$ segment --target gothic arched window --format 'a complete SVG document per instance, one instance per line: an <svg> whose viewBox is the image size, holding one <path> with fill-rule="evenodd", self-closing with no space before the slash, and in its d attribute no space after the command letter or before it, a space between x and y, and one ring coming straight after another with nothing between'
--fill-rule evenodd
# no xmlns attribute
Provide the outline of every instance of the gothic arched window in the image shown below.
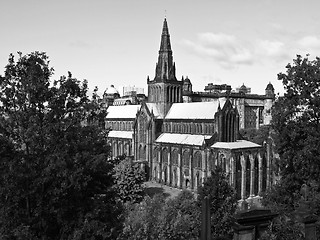
<svg viewBox="0 0 320 240"><path fill-rule="evenodd" d="M163 164L168 164L169 160L168 159L169 154L168 156L168 150L167 149L163 149L162 156L162 160Z"/></svg>
<svg viewBox="0 0 320 240"><path fill-rule="evenodd" d="M197 151L194 155L194 167L200 169L202 168L202 156L201 152Z"/></svg>
<svg viewBox="0 0 320 240"><path fill-rule="evenodd" d="M171 157L172 159L172 165L178 166L178 159L179 153L178 155L178 150L175 149L172 153Z"/></svg>
<svg viewBox="0 0 320 240"><path fill-rule="evenodd" d="M139 142L144 143L146 143L147 131L147 119L144 113L142 112L139 118L139 129L140 127L139 132Z"/></svg>
<svg viewBox="0 0 320 240"><path fill-rule="evenodd" d="M185 167L189 167L190 165L190 154L188 150L186 150L183 152L182 163L183 161L183 166Z"/></svg>
<svg viewBox="0 0 320 240"><path fill-rule="evenodd" d="M159 149L157 148L155 148L153 152L153 158L154 162L157 162L158 161L158 157Z"/></svg>

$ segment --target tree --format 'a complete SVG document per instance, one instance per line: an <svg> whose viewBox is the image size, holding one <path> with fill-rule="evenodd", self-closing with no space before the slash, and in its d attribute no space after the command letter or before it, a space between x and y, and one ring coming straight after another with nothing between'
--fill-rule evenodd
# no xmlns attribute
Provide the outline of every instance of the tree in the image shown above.
<svg viewBox="0 0 320 240"><path fill-rule="evenodd" d="M160 219L159 221L160 225L159 227L161 230L159 235L159 239L177 239L175 240L184 239L199 239L200 234L201 214L201 209L197 203L196 199L193 193L187 190L183 190L176 198L168 199L166 203Z"/></svg>
<svg viewBox="0 0 320 240"><path fill-rule="evenodd" d="M319 213L320 206L319 201L319 187L320 167L319 163L320 145L320 126L319 122L320 118L320 59L310 60L308 55L304 57L297 55L292 64L286 65L286 73L278 73L278 79L282 81L285 91L284 96L278 97L272 110L272 127L276 149L280 156L280 160L277 164L279 165L281 178L279 182L266 191L262 201L263 204L274 211L280 213L280 217L270 226L265 239L301 239L301 233L299 229L299 223L294 221L296 214L294 210L299 206L303 197L301 191L303 184L312 190L312 197L308 200L312 213Z"/></svg>
<svg viewBox="0 0 320 240"><path fill-rule="evenodd" d="M129 159L124 159L118 163L115 167L115 171L114 175L115 181L115 188L117 192L119 197L123 203L136 203L140 202L143 198L144 193L144 189L143 184L145 180L145 172L141 169L139 165L132 163Z"/></svg>
<svg viewBox="0 0 320 240"><path fill-rule="evenodd" d="M20 52L17 62L11 53L4 77L0 76L0 138L1 142L0 153L0 233L1 239L97 239L114 239L121 227L121 205L117 202L116 194L113 189L112 164L108 162L109 150L105 133L99 127L83 125L89 110L94 106L87 96L87 81L82 83L69 74L52 83L49 81L54 69L49 67L49 60L45 53L36 52L23 56Z"/></svg>
<svg viewBox="0 0 320 240"><path fill-rule="evenodd" d="M272 186L268 189L262 195L261 203L269 209L274 212L284 215L290 215L294 210L297 203L300 198L300 191L299 193L300 188L299 181L295 179L289 178L284 178Z"/></svg>
<svg viewBox="0 0 320 240"><path fill-rule="evenodd" d="M163 195L157 194L152 198L147 195L140 204L135 204L133 209L128 209L124 226L120 239L149 239L159 240L166 239L178 240L181 239L199 239L200 233L200 209L194 196L190 191L184 190L177 197L166 200Z"/></svg>
<svg viewBox="0 0 320 240"><path fill-rule="evenodd" d="M226 175L221 168L217 167L210 177L205 181L203 185L198 188L198 203L200 207L202 203L205 196L209 197L210 208L211 218L211 231L213 239L221 238L225 238L227 237L232 238L232 229L233 215L235 212L237 204L236 192L229 184L228 179Z"/></svg>
<svg viewBox="0 0 320 240"><path fill-rule="evenodd" d="M280 216L273 220L266 231L262 235L260 239L263 240L301 240L305 239L302 228L301 224L294 223L294 222L284 216Z"/></svg>
<svg viewBox="0 0 320 240"><path fill-rule="evenodd" d="M270 126L266 125L268 126L263 126L258 129L241 129L240 131L240 135L246 140L251 141L260 145L264 145L264 144L267 140L269 136Z"/></svg>
<svg viewBox="0 0 320 240"><path fill-rule="evenodd" d="M128 208L125 219L123 230L118 239L121 240L131 239L134 240L149 240L153 239L155 240L159 239L159 233L161 230L158 225L160 216L163 214L165 203L165 199L163 195L157 194L151 198L147 195L140 204L134 204L132 208Z"/></svg>
<svg viewBox="0 0 320 240"><path fill-rule="evenodd" d="M229 184L226 176L220 168L217 168L213 175L206 180L203 186L198 188L198 198L191 191L183 190L177 197L171 198L166 200L163 195L156 194L152 199L148 195L138 204L136 204L131 208L127 206L125 221L123 230L118 239L159 239L199 239L201 226L201 209L202 199L207 195L210 200L211 223L213 239L232 238L232 231L233 215L236 209L237 202L235 190Z"/></svg>
<svg viewBox="0 0 320 240"><path fill-rule="evenodd" d="M286 73L278 73L278 79L282 81L286 92L283 97L278 98L272 111L272 126L277 136L276 141L277 150L280 155L280 168L282 177L288 177L298 179L300 184L319 179L320 175L320 167L319 163L320 149L320 70L320 59L309 60L308 55L303 58L299 55L293 61L293 65L288 63Z"/></svg>

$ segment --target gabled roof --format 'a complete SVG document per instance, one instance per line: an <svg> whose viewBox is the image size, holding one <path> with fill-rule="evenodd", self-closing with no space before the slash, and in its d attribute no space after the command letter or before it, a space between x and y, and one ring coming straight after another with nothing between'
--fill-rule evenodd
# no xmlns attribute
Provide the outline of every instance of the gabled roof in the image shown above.
<svg viewBox="0 0 320 240"><path fill-rule="evenodd" d="M113 138L131 139L132 139L133 133L133 131L115 131L111 130L108 135L108 137Z"/></svg>
<svg viewBox="0 0 320 240"><path fill-rule="evenodd" d="M255 143L249 141L243 140L238 140L235 142L217 142L212 145L211 148L215 148L230 149L238 149L255 148L259 148L262 146Z"/></svg>
<svg viewBox="0 0 320 240"><path fill-rule="evenodd" d="M142 105L126 105L122 106L109 106L107 110L106 120L107 119L135 119L136 117L136 115L141 106Z"/></svg>
<svg viewBox="0 0 320 240"><path fill-rule="evenodd" d="M173 104L165 118L166 119L214 119L214 114L218 111L219 103L222 109L225 103L225 100L220 100L216 99L215 101L207 102L203 102L181 103L175 103Z"/></svg>
<svg viewBox="0 0 320 240"><path fill-rule="evenodd" d="M201 146L205 143L205 139L208 139L212 136L206 135L201 135L183 134L179 134L163 133L157 138L155 142L158 143L170 143L175 144L190 145Z"/></svg>

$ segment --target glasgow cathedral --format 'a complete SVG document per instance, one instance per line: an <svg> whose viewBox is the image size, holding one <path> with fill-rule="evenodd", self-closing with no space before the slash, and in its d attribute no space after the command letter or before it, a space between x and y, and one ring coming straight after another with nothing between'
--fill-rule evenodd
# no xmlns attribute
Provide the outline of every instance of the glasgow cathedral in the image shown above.
<svg viewBox="0 0 320 240"><path fill-rule="evenodd" d="M251 94L251 90L243 84L237 91L232 91L229 85L215 85L211 83L205 86L204 92L193 92L191 80L187 77L180 80L176 79L176 68L173 58L167 21L164 19L158 58L153 79L147 78L148 92L148 97L121 98L112 85L105 93L107 112L105 127L111 129L108 136L113 156L125 155L145 166L149 180L161 182L172 187L196 191L198 186L212 173L216 166L220 166L228 175L230 184L235 187L239 199L255 198L275 180L272 171L273 154L271 142L267 142L264 147L249 141L241 140L239 134L239 129L258 128L271 122L271 109L275 96L273 87L271 83L267 85L264 95Z"/></svg>

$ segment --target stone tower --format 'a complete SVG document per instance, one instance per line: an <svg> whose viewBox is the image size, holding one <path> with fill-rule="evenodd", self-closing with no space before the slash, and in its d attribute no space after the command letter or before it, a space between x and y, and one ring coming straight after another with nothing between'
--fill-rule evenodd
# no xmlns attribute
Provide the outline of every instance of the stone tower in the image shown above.
<svg viewBox="0 0 320 240"><path fill-rule="evenodd" d="M165 18L164 20L162 32L158 61L156 65L155 74L154 80L147 79L148 89L148 102L157 104L159 110L164 117L171 107L172 103L182 103L182 91L183 81L178 81L176 77L176 71L175 64L173 61L169 32L167 22Z"/></svg>

